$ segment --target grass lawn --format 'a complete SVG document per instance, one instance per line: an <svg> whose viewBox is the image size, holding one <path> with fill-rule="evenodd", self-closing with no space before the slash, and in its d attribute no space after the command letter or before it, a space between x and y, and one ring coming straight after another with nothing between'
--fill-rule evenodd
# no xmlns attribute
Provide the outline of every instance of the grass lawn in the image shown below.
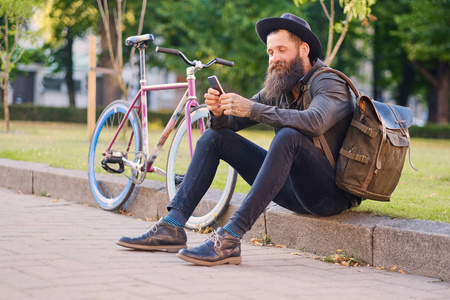
<svg viewBox="0 0 450 300"><path fill-rule="evenodd" d="M365 200L355 211L365 212L393 217L430 220L450 223L450 140L412 139L412 159L419 172L414 171L406 161L400 182L389 203ZM87 171L87 164L89 144L86 125L67 123L11 121L11 132L6 133L4 122L1 122L0 133L0 158L37 162L61 168L81 170ZM245 131L241 134L248 137L265 148L269 146L273 131ZM155 163L155 165L165 169L165 160L169 144L167 144ZM153 132L149 137L149 145L155 144L161 129L151 128ZM241 178L235 190L244 193L248 191L249 187ZM157 180L165 179L150 173L147 178Z"/></svg>

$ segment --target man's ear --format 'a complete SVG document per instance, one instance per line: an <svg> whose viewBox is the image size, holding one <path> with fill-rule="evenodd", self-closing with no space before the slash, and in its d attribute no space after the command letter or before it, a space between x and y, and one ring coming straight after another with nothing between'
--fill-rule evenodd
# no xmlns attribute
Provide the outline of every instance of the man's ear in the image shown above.
<svg viewBox="0 0 450 300"><path fill-rule="evenodd" d="M299 54L303 57L308 57L310 52L310 48L308 43L305 42L301 43L301 44L299 48L301 54Z"/></svg>

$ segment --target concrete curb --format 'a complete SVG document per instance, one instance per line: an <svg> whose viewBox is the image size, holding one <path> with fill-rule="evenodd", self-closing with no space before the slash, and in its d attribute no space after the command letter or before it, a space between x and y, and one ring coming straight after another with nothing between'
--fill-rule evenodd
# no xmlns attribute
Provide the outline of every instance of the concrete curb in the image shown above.
<svg viewBox="0 0 450 300"><path fill-rule="evenodd" d="M359 261L375 267L390 268L397 264L397 270L401 269L409 273L428 276L450 281L450 224L419 220L393 219L348 211L337 216L324 218L297 214L277 206L269 206L265 215L261 216L245 238L258 237L266 231L274 243L315 253L319 255L335 254L338 248L351 255L356 254ZM0 186L30 194L47 194L53 197L84 204L97 205L90 192L87 172L56 168L43 164L10 160L0 158ZM164 182L147 180L136 188L131 197L124 207L127 212L131 212L137 217L157 218L165 214L168 201ZM227 220L239 206L246 195L235 194L227 211L222 219Z"/></svg>

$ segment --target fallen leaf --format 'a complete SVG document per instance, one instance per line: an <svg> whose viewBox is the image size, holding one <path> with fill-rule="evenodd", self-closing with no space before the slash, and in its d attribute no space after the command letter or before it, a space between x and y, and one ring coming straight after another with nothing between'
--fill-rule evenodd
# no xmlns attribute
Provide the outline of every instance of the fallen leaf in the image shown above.
<svg viewBox="0 0 450 300"><path fill-rule="evenodd" d="M141 218L138 218L136 219L138 222L143 221Z"/></svg>
<svg viewBox="0 0 450 300"><path fill-rule="evenodd" d="M275 245L275 248L286 248L286 246L284 245Z"/></svg>
<svg viewBox="0 0 450 300"><path fill-rule="evenodd" d="M214 228L212 227L207 227L202 229L199 224L198 226L197 224L197 231L202 234L208 234L214 232Z"/></svg>
<svg viewBox="0 0 450 300"><path fill-rule="evenodd" d="M261 246L262 246L262 242L261 239L255 238L251 238L250 243L254 245Z"/></svg>
<svg viewBox="0 0 450 300"><path fill-rule="evenodd" d="M293 252L289 254L293 255L301 255L301 253L297 252Z"/></svg>
<svg viewBox="0 0 450 300"><path fill-rule="evenodd" d="M51 199L51 202L55 203L60 201L58 200L60 199Z"/></svg>
<svg viewBox="0 0 450 300"><path fill-rule="evenodd" d="M398 273L405 274L407 273L403 270L401 268L398 272Z"/></svg>
<svg viewBox="0 0 450 300"><path fill-rule="evenodd" d="M340 254L334 254L332 257L333 261L337 262L341 262L345 260L344 259Z"/></svg>
<svg viewBox="0 0 450 300"><path fill-rule="evenodd" d="M395 265L387 271L391 272L394 271L397 267L397 265Z"/></svg>

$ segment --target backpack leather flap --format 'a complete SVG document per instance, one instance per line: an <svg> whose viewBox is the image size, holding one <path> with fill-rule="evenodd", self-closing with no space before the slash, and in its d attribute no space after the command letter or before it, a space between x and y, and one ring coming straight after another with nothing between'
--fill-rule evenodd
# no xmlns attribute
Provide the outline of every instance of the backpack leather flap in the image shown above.
<svg viewBox="0 0 450 300"><path fill-rule="evenodd" d="M391 104L382 103L377 101L372 101L376 111L377 111L378 117L384 123L387 128L392 129L405 129L410 127L413 120L410 108Z"/></svg>
<svg viewBox="0 0 450 300"><path fill-rule="evenodd" d="M387 130L386 132L387 138L393 146L400 147L409 147L410 145L410 140L406 137L398 133L398 131L392 131L388 129Z"/></svg>

